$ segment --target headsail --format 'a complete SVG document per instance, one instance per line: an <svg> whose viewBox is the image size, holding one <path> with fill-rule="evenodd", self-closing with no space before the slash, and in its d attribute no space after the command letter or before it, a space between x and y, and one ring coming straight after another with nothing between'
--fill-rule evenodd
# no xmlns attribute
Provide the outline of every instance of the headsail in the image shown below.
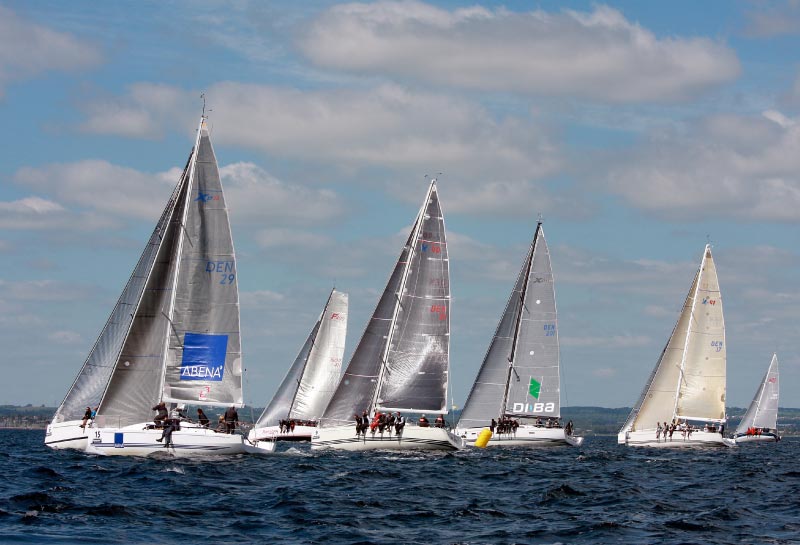
<svg viewBox="0 0 800 545"><path fill-rule="evenodd" d="M338 424L353 421L355 413L373 410L375 398L379 398L378 404L386 408L425 410L429 412L446 412L446 394L449 365L449 271L443 219L434 180L375 310L323 416L324 424ZM376 391L379 379L382 384L381 392ZM382 369L385 357L386 367Z"/></svg>
<svg viewBox="0 0 800 545"><path fill-rule="evenodd" d="M167 328L160 311L167 308L167 292L163 289L170 284L171 264L168 255L175 241L176 215L180 216L189 168L194 153L193 149L185 169L120 297L79 373L53 419L57 422L81 419L86 406L100 406L99 417L101 422L109 415L109 424L125 425L149 419L152 414L150 408L159 398L162 373L161 358L164 334L155 332Z"/></svg>
<svg viewBox="0 0 800 545"><path fill-rule="evenodd" d="M171 402L216 405L242 405L242 372L238 284L236 262L228 215L216 160L205 121L200 126L194 162L190 171L190 181L177 251L177 275L174 279L165 364L163 400Z"/></svg>
<svg viewBox="0 0 800 545"><path fill-rule="evenodd" d="M675 327L640 397L621 431L656 428L658 423L671 422L675 417L697 420L724 420L725 360L724 323L722 313L722 305L716 271L710 249L707 245Z"/></svg>
<svg viewBox="0 0 800 545"><path fill-rule="evenodd" d="M736 430L736 434L745 434L749 428L776 429L779 398L779 375L777 355L773 354L771 362L754 398Z"/></svg>
<svg viewBox="0 0 800 545"><path fill-rule="evenodd" d="M348 295L333 289L322 312L298 355L278 389L275 395L258 420L255 427L264 427L278 424L280 420L288 418L306 420L314 420L319 419L332 396L339 380L346 335L348 304Z"/></svg>

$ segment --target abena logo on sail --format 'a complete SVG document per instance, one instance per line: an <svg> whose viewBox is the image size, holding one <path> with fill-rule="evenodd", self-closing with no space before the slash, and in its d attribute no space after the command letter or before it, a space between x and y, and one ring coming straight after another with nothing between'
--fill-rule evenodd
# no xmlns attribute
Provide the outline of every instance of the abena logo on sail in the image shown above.
<svg viewBox="0 0 800 545"><path fill-rule="evenodd" d="M186 333L184 338L183 355L180 371L180 380L190 380L223 381L225 362L227 351L228 335L216 335L192 333Z"/></svg>

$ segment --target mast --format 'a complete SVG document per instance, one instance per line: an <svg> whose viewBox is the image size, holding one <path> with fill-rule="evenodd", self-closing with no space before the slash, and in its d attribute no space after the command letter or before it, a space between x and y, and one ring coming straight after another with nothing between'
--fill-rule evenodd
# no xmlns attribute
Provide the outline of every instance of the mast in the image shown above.
<svg viewBox="0 0 800 545"><path fill-rule="evenodd" d="M432 191L438 178L433 178L430 185L424 201L417 216L412 236L410 240L409 250L399 286L398 290L395 294L395 304L391 321L385 345L381 356L379 372L375 389L373 395L371 405L372 410L376 409L382 383L385 374L388 356L397 321L398 316L401 304L401 297L404 291L409 272L410 265L416 251L416 244L422 224L422 219L431 197Z"/></svg>
<svg viewBox="0 0 800 545"><path fill-rule="evenodd" d="M519 306L516 315L514 335L512 340L512 344L508 360L509 362L508 371L501 408L500 419L505 415L512 372L514 371L514 364L516 353L522 314L525 304L525 299L528 288L532 263L539 231L542 223L539 220L527 258L525 276L519 300Z"/></svg>
<svg viewBox="0 0 800 545"><path fill-rule="evenodd" d="M168 311L165 317L168 321L170 326L164 340L164 347L161 362L162 370L159 399L163 399L163 394L166 377L166 359L169 354L169 342L170 334L177 334L172 323L173 316L181 263L182 248L186 233L185 226L189 208L188 202L191 197L191 193L197 159L198 150L203 126L205 123L206 118L204 114L205 110L205 102L204 104L203 114L199 124L188 177L186 184L185 198L183 211L179 227L176 255L176 262L174 276L172 283L171 293Z"/></svg>

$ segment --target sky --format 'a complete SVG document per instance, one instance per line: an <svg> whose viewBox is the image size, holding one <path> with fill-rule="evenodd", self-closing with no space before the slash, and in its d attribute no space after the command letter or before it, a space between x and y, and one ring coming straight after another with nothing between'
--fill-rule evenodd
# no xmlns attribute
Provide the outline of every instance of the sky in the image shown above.
<svg viewBox="0 0 800 545"><path fill-rule="evenodd" d="M747 406L775 351L781 364L781 406L800 406L800 1L546 2L483 2L183 1L122 3L0 0L0 260L0 372L6 385L0 403L58 405L74 379L123 288L188 157L205 97L212 137L228 201L239 276L246 403L265 406L302 345L333 286L351 295L346 360L363 332L426 192L426 175L437 175L449 242L452 301L451 366L453 403L464 404L541 215L552 258L558 308L564 405L630 406L636 401L673 328L707 242L712 244L725 308L728 406Z"/></svg>

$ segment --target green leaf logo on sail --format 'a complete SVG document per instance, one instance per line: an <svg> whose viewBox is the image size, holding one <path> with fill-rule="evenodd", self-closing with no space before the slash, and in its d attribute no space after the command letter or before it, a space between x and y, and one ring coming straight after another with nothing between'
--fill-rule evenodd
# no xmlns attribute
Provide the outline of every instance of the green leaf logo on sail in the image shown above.
<svg viewBox="0 0 800 545"><path fill-rule="evenodd" d="M529 391L530 395L537 399L539 398L541 387L541 383L537 381L533 378L530 379Z"/></svg>

